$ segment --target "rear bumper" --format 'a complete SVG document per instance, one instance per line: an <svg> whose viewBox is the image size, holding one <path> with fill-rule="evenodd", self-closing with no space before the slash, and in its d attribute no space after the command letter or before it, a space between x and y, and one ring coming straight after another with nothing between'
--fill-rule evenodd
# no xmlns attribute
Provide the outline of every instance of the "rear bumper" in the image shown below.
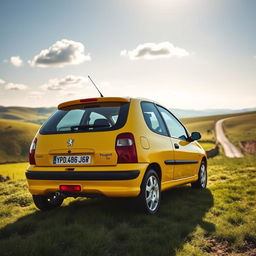
<svg viewBox="0 0 256 256"><path fill-rule="evenodd" d="M40 180L79 180L83 181L88 180L103 180L101 181L108 180L129 180L137 178L139 176L140 172L139 170L134 170L130 171L82 171L78 172L56 171L35 171L37 172L31 171L27 171L26 174L27 179Z"/></svg>
<svg viewBox="0 0 256 256"><path fill-rule="evenodd" d="M59 190L60 185L80 185L82 194L102 195L112 197L134 197L139 195L141 183L148 165L146 162L141 164L120 164L116 166L82 168L72 171L64 171L63 168L43 167L29 166L26 175L30 192L34 195L44 195L55 192Z"/></svg>

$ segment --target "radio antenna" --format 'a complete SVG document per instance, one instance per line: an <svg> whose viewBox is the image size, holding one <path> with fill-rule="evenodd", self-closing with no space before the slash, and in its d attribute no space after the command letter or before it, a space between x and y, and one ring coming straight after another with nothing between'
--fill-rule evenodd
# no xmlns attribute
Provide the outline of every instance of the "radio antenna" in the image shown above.
<svg viewBox="0 0 256 256"><path fill-rule="evenodd" d="M104 97L94 82L88 74L88 77L97 90L102 98L103 97Z"/></svg>

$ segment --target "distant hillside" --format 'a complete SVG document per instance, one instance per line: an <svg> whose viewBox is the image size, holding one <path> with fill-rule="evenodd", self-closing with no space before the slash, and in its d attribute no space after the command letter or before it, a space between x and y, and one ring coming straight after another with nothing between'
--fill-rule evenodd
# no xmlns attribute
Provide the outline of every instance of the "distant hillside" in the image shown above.
<svg viewBox="0 0 256 256"><path fill-rule="evenodd" d="M238 144L241 141L256 141L256 112L252 112L251 114L245 115L244 115L227 120L223 123L226 134L230 140Z"/></svg>
<svg viewBox="0 0 256 256"><path fill-rule="evenodd" d="M170 109L174 115L175 115L179 118L199 117L212 116L216 115L231 114L242 113L247 112L256 111L256 108L239 109L235 110L229 109L214 109L196 110L181 109L177 109L173 108L175 109Z"/></svg>
<svg viewBox="0 0 256 256"><path fill-rule="evenodd" d="M32 140L40 126L41 125L31 123L27 123L19 121L9 120L0 119L0 141L1 139L0 148L0 163L9 162L19 162L28 160L28 151Z"/></svg>
<svg viewBox="0 0 256 256"><path fill-rule="evenodd" d="M0 118L4 119L13 120L17 120L35 123L42 124L56 109L55 107L47 108L40 108L18 107L8 107L0 106ZM172 112L179 118L198 117L205 116L209 116L225 114L241 113L245 112L254 111L256 110L256 108L252 108L248 109L233 110L229 109L214 109L200 110L178 109L171 109Z"/></svg>
<svg viewBox="0 0 256 256"><path fill-rule="evenodd" d="M39 108L19 107L6 107L0 106L0 119L16 120L41 124L57 109L53 107L51 108Z"/></svg>
<svg viewBox="0 0 256 256"><path fill-rule="evenodd" d="M215 124L218 120L229 117L242 116L238 118L237 117L236 124L237 126L240 122L241 134L240 138L241 138L250 131L251 131L252 127L255 127L255 119L251 117L255 117L256 111L251 111L253 112L248 112L232 114L218 115L210 116L206 116L189 118L185 118L181 119L190 132L197 131L199 131L202 135L202 140L215 140L215 135L214 131L215 127ZM256 137L256 135L254 132L253 136ZM248 138L247 137L246 135L244 139ZM245 130L248 128L250 130Z"/></svg>

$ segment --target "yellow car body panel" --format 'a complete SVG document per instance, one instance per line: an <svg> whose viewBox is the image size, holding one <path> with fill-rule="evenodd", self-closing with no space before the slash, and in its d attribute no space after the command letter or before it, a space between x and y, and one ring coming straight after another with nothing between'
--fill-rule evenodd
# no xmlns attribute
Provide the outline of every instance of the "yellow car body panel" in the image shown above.
<svg viewBox="0 0 256 256"><path fill-rule="evenodd" d="M29 190L33 195L44 195L58 191L61 185L81 185L81 193L90 194L100 194L112 197L137 197L140 193L142 180L149 166L157 165L160 171L161 191L179 185L194 182L198 179L198 173L202 159L206 159L205 152L196 140L192 142L178 140L171 137L158 134L149 129L145 122L141 106L142 99L110 98L97 98L96 102L100 104L110 102L125 103L129 103L129 109L127 119L123 127L119 129L108 131L85 132L54 134L36 134L37 142L35 152L35 157L36 165L28 165L27 174L43 174L45 173L54 172L56 179L53 178L45 180L41 177L40 179L34 179L27 175ZM138 163L117 163L118 156L115 148L117 136L123 133L132 133L135 140ZM58 178L58 172L62 174L71 173L81 174L87 172L91 175L99 173L104 175L104 172L119 173L123 171L138 171L138 175L128 179L114 180L67 180L69 179L62 180ZM91 163L84 165L69 164L69 166L53 164L53 157L56 155L80 155L82 154L91 156ZM82 105L95 104L95 101L83 103L79 100L59 104L58 109L72 108L78 105ZM69 139L74 140L74 145L70 146L66 144ZM191 161L191 164L180 164L176 161L185 161ZM175 143L179 144L178 150L173 147Z"/></svg>

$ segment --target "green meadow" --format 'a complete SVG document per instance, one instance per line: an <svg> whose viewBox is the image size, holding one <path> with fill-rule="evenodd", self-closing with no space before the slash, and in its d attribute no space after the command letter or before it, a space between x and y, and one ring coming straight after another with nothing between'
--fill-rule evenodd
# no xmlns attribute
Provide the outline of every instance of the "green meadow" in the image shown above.
<svg viewBox="0 0 256 256"><path fill-rule="evenodd" d="M204 150L207 151L212 149L217 145L213 142L207 142L201 141L200 143Z"/></svg>
<svg viewBox="0 0 256 256"><path fill-rule="evenodd" d="M161 207L159 213L155 216L146 215L137 209L134 199L110 199L106 198L92 199L79 198L66 200L63 207L46 212L39 212L33 204L24 177L25 166L20 165L16 167L11 164L1 166L1 171L5 169L14 172L15 179L0 184L0 241L1 255L34 255L38 256L55 255L180 255L214 255L218 251L224 253L218 255L255 255L256 235L256 213L255 209L256 201L256 158L248 157L241 159L229 159L221 155L209 160L209 181L208 188L202 191L193 189L188 185L179 187L163 193Z"/></svg>
<svg viewBox="0 0 256 256"><path fill-rule="evenodd" d="M25 179L25 171L29 163L25 162L26 163L20 163L4 164L0 164L0 174L5 176L9 176L11 179L16 180L21 179Z"/></svg>

